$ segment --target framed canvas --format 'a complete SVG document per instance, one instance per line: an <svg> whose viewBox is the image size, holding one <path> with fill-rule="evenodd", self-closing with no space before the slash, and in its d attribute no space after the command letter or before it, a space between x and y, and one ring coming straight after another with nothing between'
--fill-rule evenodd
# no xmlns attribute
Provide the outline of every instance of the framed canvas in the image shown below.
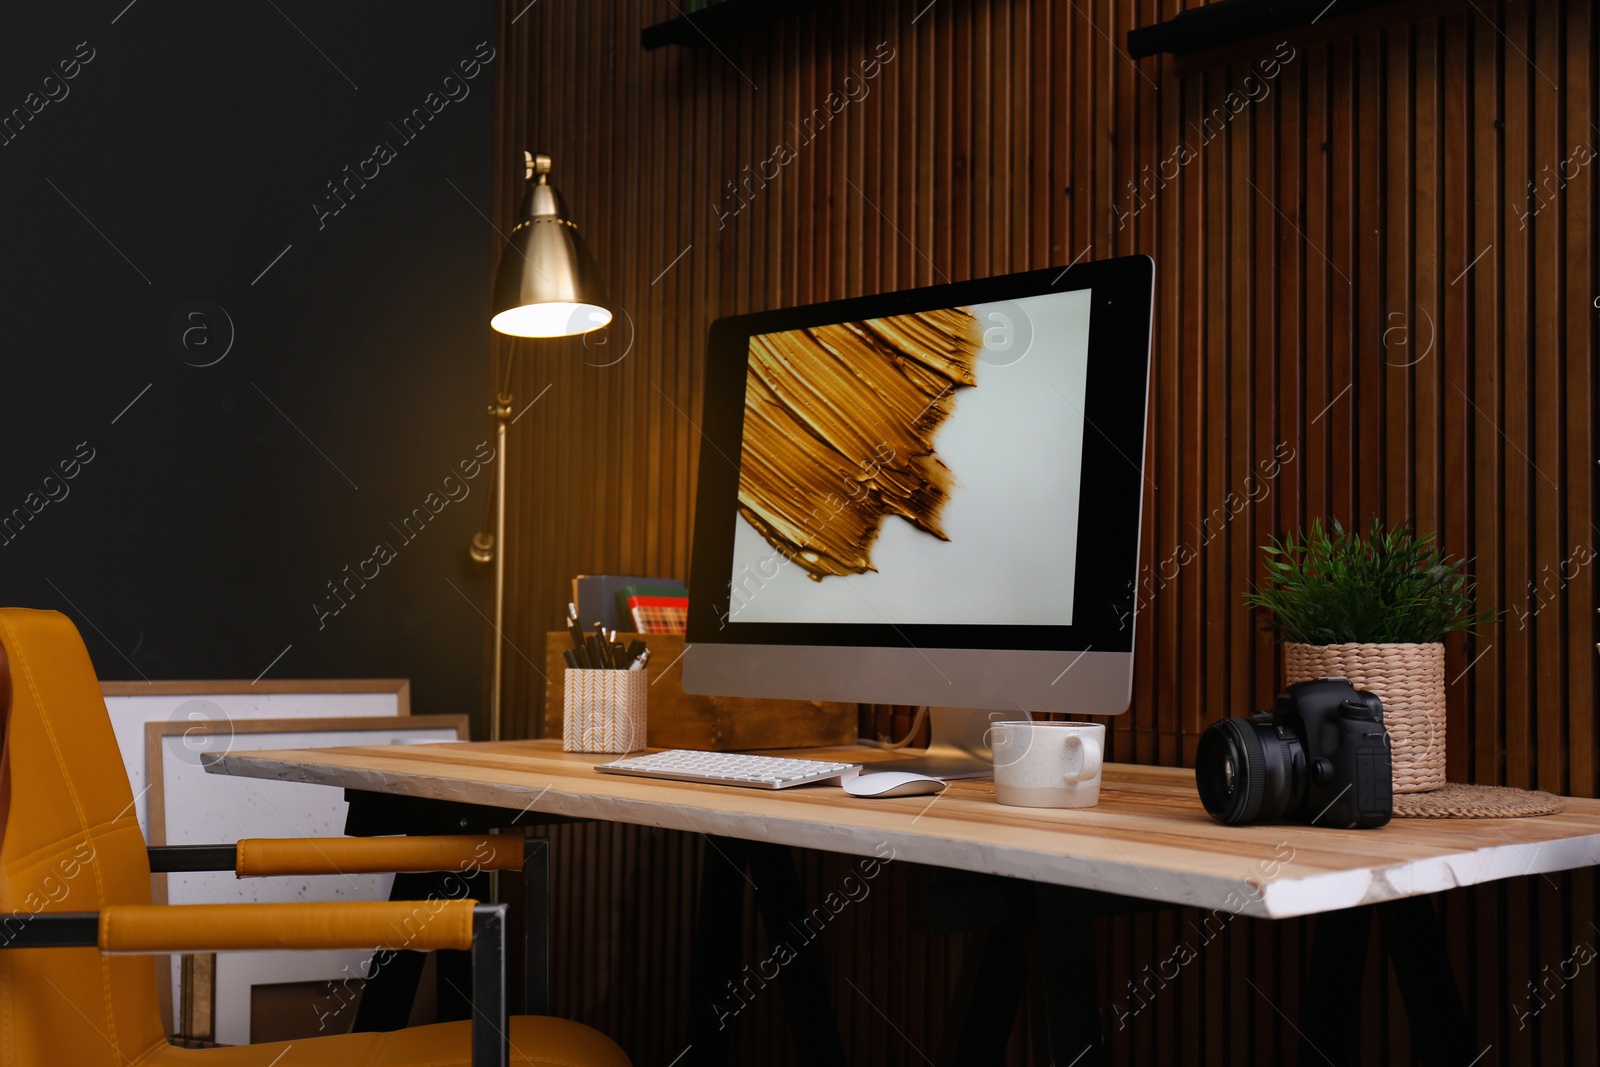
<svg viewBox="0 0 1600 1067"><path fill-rule="evenodd" d="M342 791L308 785L208 774L201 757L227 751L455 741L468 738L467 716L443 716L361 716L344 718L230 719L162 718L144 725L149 843L154 844L222 844L248 837L337 837L343 834L347 806ZM211 1005L196 1001L208 983L182 983L183 959L170 960L170 992L181 1019L213 1020L212 1038L227 1045L249 1043L251 988L258 984L359 979L364 975L368 951L218 953L210 975ZM173 904L206 903L383 900L388 897L393 875L351 875L242 879L228 871L156 875L156 899ZM339 1011L323 1011L310 1032L338 1032L348 1025L353 1003L339 1002Z"/></svg>
<svg viewBox="0 0 1600 1067"><path fill-rule="evenodd" d="M101 682L102 693L135 800L136 816L147 841L151 840L147 801L145 726L150 721L207 719L235 721L245 719L318 717L399 716L410 715L410 684L408 679L288 679L284 680L174 680ZM172 1009L172 985L160 983L159 998L163 1024L170 1033L177 1029ZM166 883L159 876L155 885L159 893Z"/></svg>
<svg viewBox="0 0 1600 1067"><path fill-rule="evenodd" d="M313 679L268 681L220 680L175 680L101 682L102 692L134 795L139 823L149 841L146 781L145 724L155 721L236 721L245 719L340 718L363 716L406 716L410 714L410 684L408 679Z"/></svg>

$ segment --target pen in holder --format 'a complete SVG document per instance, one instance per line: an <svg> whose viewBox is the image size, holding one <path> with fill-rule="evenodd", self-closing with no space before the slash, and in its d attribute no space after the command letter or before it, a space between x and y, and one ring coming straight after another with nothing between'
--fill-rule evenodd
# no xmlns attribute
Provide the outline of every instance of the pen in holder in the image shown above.
<svg viewBox="0 0 1600 1067"><path fill-rule="evenodd" d="M642 670L569 668L564 675L563 750L570 752L623 754L646 747L646 713L649 672Z"/></svg>

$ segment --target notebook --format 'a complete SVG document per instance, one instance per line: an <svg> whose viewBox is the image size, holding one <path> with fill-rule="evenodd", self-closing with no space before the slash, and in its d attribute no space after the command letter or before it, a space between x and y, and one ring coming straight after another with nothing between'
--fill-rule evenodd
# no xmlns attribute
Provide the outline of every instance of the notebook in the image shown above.
<svg viewBox="0 0 1600 1067"><path fill-rule="evenodd" d="M631 598L640 596L651 597L685 597L687 592L683 584L675 581L630 584L617 589L615 596L619 618L626 621L631 619L631 607L629 603Z"/></svg>
<svg viewBox="0 0 1600 1067"><path fill-rule="evenodd" d="M645 634L686 634L688 598L684 596L653 596L637 595L629 598L628 604L634 632Z"/></svg>
<svg viewBox="0 0 1600 1067"><path fill-rule="evenodd" d="M617 590L628 585L645 585L675 588L680 596L687 596L687 591L682 582L668 578L645 576L581 575L573 579L572 602L577 606L579 626L586 632L598 621L608 629L627 631L631 625L627 615L625 604L619 606L616 596Z"/></svg>

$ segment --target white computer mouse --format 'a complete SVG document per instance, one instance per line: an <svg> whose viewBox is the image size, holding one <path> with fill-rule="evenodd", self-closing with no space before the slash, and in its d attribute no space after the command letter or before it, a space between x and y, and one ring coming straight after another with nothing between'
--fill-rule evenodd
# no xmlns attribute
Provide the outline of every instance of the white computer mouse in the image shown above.
<svg viewBox="0 0 1600 1067"><path fill-rule="evenodd" d="M844 790L853 796L867 798L881 798L938 794L944 790L947 783L940 779L909 772L886 771L860 774L843 784Z"/></svg>

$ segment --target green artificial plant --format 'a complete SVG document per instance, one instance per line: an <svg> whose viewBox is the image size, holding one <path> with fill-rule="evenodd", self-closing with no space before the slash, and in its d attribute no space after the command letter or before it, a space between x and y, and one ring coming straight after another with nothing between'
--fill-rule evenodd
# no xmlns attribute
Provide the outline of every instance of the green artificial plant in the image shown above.
<svg viewBox="0 0 1600 1067"><path fill-rule="evenodd" d="M1464 561L1443 555L1431 536L1420 538L1404 523L1387 530L1375 517L1366 537L1346 531L1336 518L1329 533L1318 519L1302 534L1262 546L1269 580L1263 589L1246 595L1246 602L1270 612L1269 629L1278 631L1286 641L1317 645L1352 643L1431 643L1454 631L1469 631L1496 618L1495 611L1474 613L1473 583L1464 570Z"/></svg>

